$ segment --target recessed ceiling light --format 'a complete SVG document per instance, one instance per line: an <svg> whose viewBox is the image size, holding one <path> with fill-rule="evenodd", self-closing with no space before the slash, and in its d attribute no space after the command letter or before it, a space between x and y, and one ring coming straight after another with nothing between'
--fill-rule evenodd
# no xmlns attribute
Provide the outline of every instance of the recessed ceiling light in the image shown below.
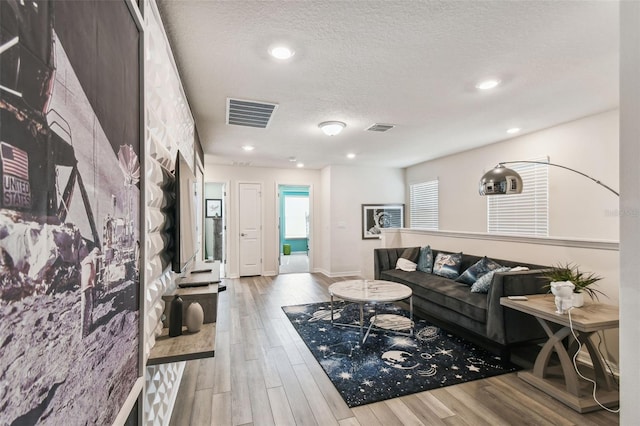
<svg viewBox="0 0 640 426"><path fill-rule="evenodd" d="M303 168L304 167L304 163L297 163L297 165L295 165L299 168Z"/></svg>
<svg viewBox="0 0 640 426"><path fill-rule="evenodd" d="M281 60L285 60L291 58L295 53L293 50L288 47L284 46L277 46L270 49L269 53L275 58Z"/></svg>
<svg viewBox="0 0 640 426"><path fill-rule="evenodd" d="M243 150L249 152L254 150L254 147L250 145L246 145L242 147Z"/></svg>
<svg viewBox="0 0 640 426"><path fill-rule="evenodd" d="M498 79L488 79L477 83L475 87L480 90L488 90L492 89L496 87L502 82Z"/></svg>
<svg viewBox="0 0 640 426"><path fill-rule="evenodd" d="M331 136L338 135L346 126L345 122L335 121L327 121L319 124L318 127L322 129L322 130L326 135Z"/></svg>
<svg viewBox="0 0 640 426"><path fill-rule="evenodd" d="M521 128L515 127L507 130L508 135L509 134L513 134L517 133L521 131Z"/></svg>
<svg viewBox="0 0 640 426"><path fill-rule="evenodd" d="M356 155L355 153L348 153L347 156L347 158L352 159L353 159L357 156Z"/></svg>

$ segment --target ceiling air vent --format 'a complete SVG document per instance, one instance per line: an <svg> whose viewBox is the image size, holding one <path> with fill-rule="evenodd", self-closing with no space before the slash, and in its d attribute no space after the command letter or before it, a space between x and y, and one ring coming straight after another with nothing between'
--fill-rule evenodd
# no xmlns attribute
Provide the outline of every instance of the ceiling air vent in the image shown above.
<svg viewBox="0 0 640 426"><path fill-rule="evenodd" d="M395 125L389 124L376 123L366 129L367 131L384 132L385 132L395 127Z"/></svg>
<svg viewBox="0 0 640 426"><path fill-rule="evenodd" d="M272 116L279 104L277 104L227 98L227 124L252 127L261 128L266 128L269 124Z"/></svg>

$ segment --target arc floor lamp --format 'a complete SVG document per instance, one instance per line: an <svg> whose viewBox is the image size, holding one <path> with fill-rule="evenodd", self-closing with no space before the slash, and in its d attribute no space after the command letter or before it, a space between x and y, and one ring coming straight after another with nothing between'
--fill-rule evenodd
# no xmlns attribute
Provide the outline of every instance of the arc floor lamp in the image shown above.
<svg viewBox="0 0 640 426"><path fill-rule="evenodd" d="M503 195L518 194L522 192L523 188L523 184L522 179L517 172L504 166L506 164L522 163L539 164L562 168L573 172L583 176L591 180L605 188L619 197L619 193L600 181L580 171L561 165L552 163L536 161L510 161L506 162L501 162L491 170L485 173L482 177L479 184L479 192L481 196L490 195Z"/></svg>

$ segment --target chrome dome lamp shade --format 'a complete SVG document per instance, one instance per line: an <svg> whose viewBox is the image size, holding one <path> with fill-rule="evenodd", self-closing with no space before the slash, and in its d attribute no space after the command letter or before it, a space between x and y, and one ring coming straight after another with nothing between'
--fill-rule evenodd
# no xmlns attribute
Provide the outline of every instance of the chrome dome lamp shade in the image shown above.
<svg viewBox="0 0 640 426"><path fill-rule="evenodd" d="M481 179L479 185L479 194L483 196L488 195L503 195L518 194L522 193L523 187L522 177L515 171L504 166L504 164L524 163L525 164L537 164L561 168L581 175L591 180L619 197L619 193L607 185L596 179L584 173L566 166L547 162L533 161L526 161L513 161L501 162L491 170L485 173Z"/></svg>
<svg viewBox="0 0 640 426"><path fill-rule="evenodd" d="M523 189L523 184L521 176L515 171L506 167L501 163L494 168L483 175L479 184L479 192L481 196L490 195L501 195L520 194Z"/></svg>

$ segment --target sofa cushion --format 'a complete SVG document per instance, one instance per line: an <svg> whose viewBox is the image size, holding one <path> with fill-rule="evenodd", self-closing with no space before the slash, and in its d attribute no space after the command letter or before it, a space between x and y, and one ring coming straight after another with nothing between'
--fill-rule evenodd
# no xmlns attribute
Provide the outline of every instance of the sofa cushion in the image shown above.
<svg viewBox="0 0 640 426"><path fill-rule="evenodd" d="M457 278L459 274L462 257L462 253L451 253L439 252L435 258L433 268L433 274L441 276L447 278L453 279Z"/></svg>
<svg viewBox="0 0 640 426"><path fill-rule="evenodd" d="M412 247L414 248L406 248L402 253L400 257L408 260L414 263L417 263L418 261L419 256L420 252L420 248L416 247Z"/></svg>
<svg viewBox="0 0 640 426"><path fill-rule="evenodd" d="M474 293L488 293L493 279L494 274L500 272L506 272L512 269L508 267L499 267L483 275L477 280L472 285L470 291Z"/></svg>
<svg viewBox="0 0 640 426"><path fill-rule="evenodd" d="M417 264L417 270L423 272L428 273L432 273L433 265L433 253L430 246L420 247L420 252Z"/></svg>
<svg viewBox="0 0 640 426"><path fill-rule="evenodd" d="M465 270L455 281L463 283L470 285L474 284L478 279L489 272L503 266L498 263L490 259L485 256L480 260Z"/></svg>
<svg viewBox="0 0 640 426"><path fill-rule="evenodd" d="M402 283L410 287L416 297L426 299L434 303L452 310L481 323L486 323L487 313L487 295L478 293L470 293L468 285L456 282L452 280L439 276L418 271L412 272L397 270L382 271L380 279Z"/></svg>

